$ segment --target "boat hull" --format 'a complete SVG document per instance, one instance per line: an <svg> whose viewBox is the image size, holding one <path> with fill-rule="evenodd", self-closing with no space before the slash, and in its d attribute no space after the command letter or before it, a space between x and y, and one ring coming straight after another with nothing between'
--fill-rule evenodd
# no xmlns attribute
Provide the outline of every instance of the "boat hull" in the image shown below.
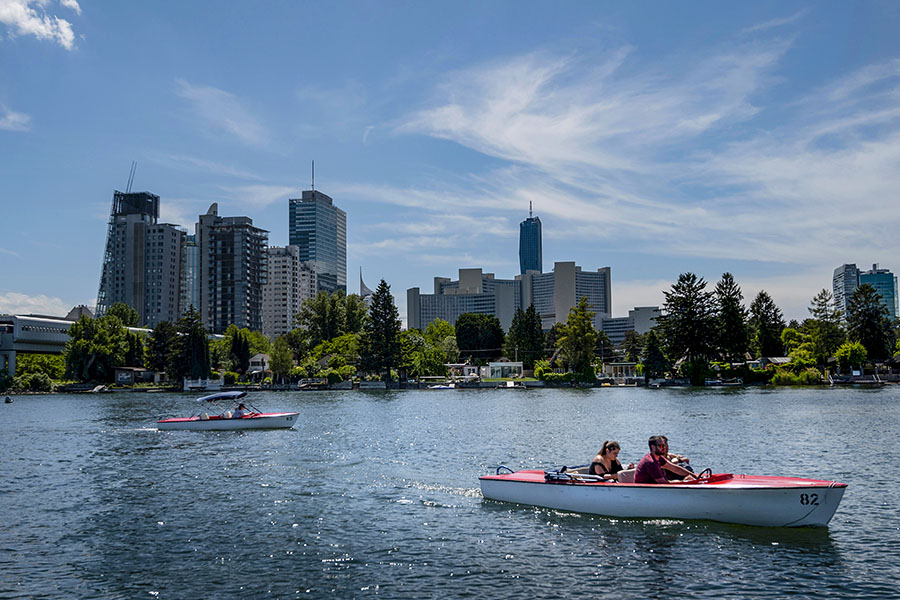
<svg viewBox="0 0 900 600"><path fill-rule="evenodd" d="M711 481L702 483L682 482L666 485L595 482L546 482L543 471L521 471L513 474L480 477L482 494L487 499L519 503L568 511L624 518L654 518L699 519L758 526L790 527L805 526L825 526L833 516L842 498L846 484L834 482L794 478L720 474L713 477Z"/></svg>
<svg viewBox="0 0 900 600"><path fill-rule="evenodd" d="M298 413L294 412L286 413L264 413L245 416L237 419L212 416L207 419L196 417L163 419L157 422L157 429L162 430L222 431L229 430L266 429L290 429L296 424Z"/></svg>

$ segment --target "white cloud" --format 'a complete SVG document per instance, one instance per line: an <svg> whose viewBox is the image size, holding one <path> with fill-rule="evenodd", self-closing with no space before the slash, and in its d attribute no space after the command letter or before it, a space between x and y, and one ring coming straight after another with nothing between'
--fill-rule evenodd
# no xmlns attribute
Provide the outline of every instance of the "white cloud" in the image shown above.
<svg viewBox="0 0 900 600"><path fill-rule="evenodd" d="M26 131L30 130L31 117L26 114L13 111L4 106L0 105L0 130L17 131Z"/></svg>
<svg viewBox="0 0 900 600"><path fill-rule="evenodd" d="M215 87L202 85L194 85L182 79L176 79L176 94L190 102L194 110L203 122L204 126L219 130L236 137L244 143L254 146L264 146L268 144L269 134L263 126L241 103L233 94Z"/></svg>
<svg viewBox="0 0 900 600"><path fill-rule="evenodd" d="M252 185L221 188L229 198L233 199L235 203L243 207L248 206L258 210L279 202L284 202L290 197L299 197L299 192L297 187L258 184L260 185Z"/></svg>
<svg viewBox="0 0 900 600"><path fill-rule="evenodd" d="M755 33L795 23L804 17L808 14L808 9L803 9L790 16L773 19L750 27L743 30L743 33Z"/></svg>
<svg viewBox="0 0 900 600"><path fill-rule="evenodd" d="M168 165L183 169L190 169L202 171L216 175L224 175L236 178L243 179L261 180L264 179L260 176L231 165L223 164L201 158L184 155L169 155L158 160Z"/></svg>
<svg viewBox="0 0 900 600"><path fill-rule="evenodd" d="M17 252L4 248L0 247L0 254L4 254L12 256L19 258L20 256Z"/></svg>
<svg viewBox="0 0 900 600"><path fill-rule="evenodd" d="M39 314L53 316L65 316L76 304L54 297L43 295L30 295L14 292L0 292L0 314Z"/></svg>
<svg viewBox="0 0 900 600"><path fill-rule="evenodd" d="M72 24L67 20L46 12L46 8L49 3L45 0L0 0L0 23L6 24L10 28L12 35L32 35L41 40L53 40L66 49L71 50L74 46L74 35ZM72 10L78 15L82 13L76 0L62 0L61 5Z"/></svg>

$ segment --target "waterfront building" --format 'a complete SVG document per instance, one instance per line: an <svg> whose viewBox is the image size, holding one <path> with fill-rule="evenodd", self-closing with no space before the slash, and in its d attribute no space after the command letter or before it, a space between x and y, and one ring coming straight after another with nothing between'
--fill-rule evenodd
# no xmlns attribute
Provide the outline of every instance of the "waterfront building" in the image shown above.
<svg viewBox="0 0 900 600"><path fill-rule="evenodd" d="M374 291L372 290L364 283L362 273L362 269L360 266L360 290L359 294L362 300L363 300L367 307L371 308L373 300L374 295Z"/></svg>
<svg viewBox="0 0 900 600"><path fill-rule="evenodd" d="M614 346L618 346L623 343L628 332L634 332L640 335L647 333L654 326L661 313L659 307L636 307L628 313L627 317L612 317L602 319L601 329L608 337Z"/></svg>
<svg viewBox="0 0 900 600"><path fill-rule="evenodd" d="M267 249L267 278L263 288L262 319L262 333L271 338L290 332L293 328L293 321L303 302L315 296L316 292L316 274L308 264L300 260L300 247L288 245L284 247L273 246Z"/></svg>
<svg viewBox="0 0 900 600"><path fill-rule="evenodd" d="M289 244L300 247L300 260L310 264L316 273L317 289L331 293L339 289L346 292L346 243L346 213L334 205L332 198L314 189L303 191L301 199L289 199Z"/></svg>
<svg viewBox="0 0 900 600"><path fill-rule="evenodd" d="M859 271L855 264L844 264L834 270L832 283L833 289L834 304L846 317L849 300L859 283Z"/></svg>
<svg viewBox="0 0 900 600"><path fill-rule="evenodd" d="M115 191L110 215L96 308L96 314L101 317L114 303L121 302L134 308L139 316L139 323L152 328L161 321L175 321L180 315L180 293L183 263L182 253L185 232L172 224L158 223L160 196L147 192L130 193Z"/></svg>
<svg viewBox="0 0 900 600"><path fill-rule="evenodd" d="M201 318L210 333L223 333L232 322L239 327L262 331L262 288L266 281L268 231L253 226L251 218L243 216L237 217L219 217L217 204L213 203L205 215L201 215L195 229L195 242L199 248L200 283L199 288Z"/></svg>
<svg viewBox="0 0 900 600"><path fill-rule="evenodd" d="M200 286L201 282L200 271L200 249L196 242L196 234L192 235L188 234L185 238L184 247L182 253L183 261L181 287L180 314L184 314L192 307L196 310L200 311Z"/></svg>
<svg viewBox="0 0 900 600"><path fill-rule="evenodd" d="M893 320L898 316L898 288L897 278L889 269L879 269L878 264L874 264L871 270L859 272L859 285L868 284L874 287L876 291L882 298L882 302L889 311L889 318Z"/></svg>
<svg viewBox="0 0 900 600"><path fill-rule="evenodd" d="M529 271L533 271L542 272L542 243L541 222L539 218L533 216L531 204L529 202L529 217L520 223L519 253L520 269L520 273L524 274Z"/></svg>
<svg viewBox="0 0 900 600"><path fill-rule="evenodd" d="M419 288L407 289L407 327L423 329L437 317L454 324L460 314L471 312L496 315L504 330L508 330L516 309L526 309L533 303L541 318L543 330L549 330L555 323L565 323L571 310L582 296L586 297L591 310L595 313L594 324L599 330L603 318L610 318L611 308L610 268L605 267L594 272L584 271L573 262L556 262L552 273L529 271L510 280L498 279L491 273L485 273L479 268L459 269L459 279L455 281L441 277L434 278L434 294L422 294Z"/></svg>

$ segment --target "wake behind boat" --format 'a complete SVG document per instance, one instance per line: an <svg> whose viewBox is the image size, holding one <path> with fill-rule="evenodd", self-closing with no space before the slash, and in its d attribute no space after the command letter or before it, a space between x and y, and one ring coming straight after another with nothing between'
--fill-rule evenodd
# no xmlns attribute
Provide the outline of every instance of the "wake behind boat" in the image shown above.
<svg viewBox="0 0 900 600"><path fill-rule="evenodd" d="M482 493L486 499L518 503L576 512L624 518L656 518L699 519L758 526L788 527L828 525L839 504L848 484L829 481L773 476L713 474L707 470L708 476L692 481L674 481L667 484L618 483L577 472L569 472L564 468L555 471L529 470L515 472L501 465L495 475L479 477ZM503 469L510 472L501 474Z"/></svg>
<svg viewBox="0 0 900 600"><path fill-rule="evenodd" d="M203 431L218 430L271 429L288 429L293 427L299 413L295 412L263 413L248 402L238 402L248 394L242 391L217 393L199 398L197 402L218 408L221 412L217 414L210 415L205 407L204 412L189 417L179 418L165 418L157 421L157 429L162 430L188 430ZM246 411L243 415L235 416L240 406L246 406Z"/></svg>

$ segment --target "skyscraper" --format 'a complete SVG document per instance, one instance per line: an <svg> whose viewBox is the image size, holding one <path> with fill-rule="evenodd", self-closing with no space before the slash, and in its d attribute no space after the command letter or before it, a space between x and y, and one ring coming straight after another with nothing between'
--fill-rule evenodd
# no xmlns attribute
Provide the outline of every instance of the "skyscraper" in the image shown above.
<svg viewBox="0 0 900 600"><path fill-rule="evenodd" d="M887 308L890 314L889 318L894 319L898 316L898 287L897 278L889 269L879 269L877 264L873 264L872 270L860 272L859 277L859 285L867 284L871 285L882 298L882 302Z"/></svg>
<svg viewBox="0 0 900 600"><path fill-rule="evenodd" d="M121 302L134 308L139 316L139 324L153 327L161 321L175 321L180 315L180 293L182 266L182 252L185 232L170 224L158 224L160 196L147 192L132 193L115 191L110 216L96 309L97 316L102 316L114 303Z"/></svg>
<svg viewBox="0 0 900 600"><path fill-rule="evenodd" d="M834 270L833 279L833 289L834 303L836 308L842 311L842 315L846 316L848 307L849 300L855 290L859 284L859 271L855 264L844 264Z"/></svg>
<svg viewBox="0 0 900 600"><path fill-rule="evenodd" d="M289 199L289 244L300 247L300 261L308 262L316 273L317 289L331 293L339 289L346 292L346 212L334 206L332 198L314 189L303 191L301 199Z"/></svg>
<svg viewBox="0 0 900 600"><path fill-rule="evenodd" d="M218 217L217 204L213 203L205 215L201 215L196 227L195 241L199 249L199 285L201 317L207 328L214 333L223 333L230 324L257 331L262 331L262 289L267 277L267 253L268 231L253 226L250 217Z"/></svg>
<svg viewBox="0 0 900 600"><path fill-rule="evenodd" d="M523 274L530 270L542 272L542 249L541 222L538 217L533 217L531 203L529 203L529 217L520 223L519 257L520 261L520 272Z"/></svg>

